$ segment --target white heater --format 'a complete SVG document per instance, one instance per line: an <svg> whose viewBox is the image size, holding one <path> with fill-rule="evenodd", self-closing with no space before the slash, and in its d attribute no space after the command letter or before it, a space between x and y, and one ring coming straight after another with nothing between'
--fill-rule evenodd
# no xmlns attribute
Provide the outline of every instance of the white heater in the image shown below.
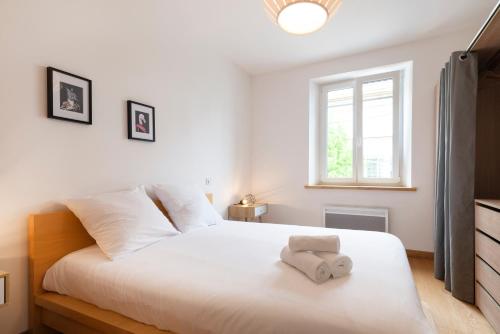
<svg viewBox="0 0 500 334"><path fill-rule="evenodd" d="M323 219L324 227L329 228L360 230L387 232L389 231L388 224L388 209L386 208L347 207L335 206L330 206L325 208L324 207Z"/></svg>

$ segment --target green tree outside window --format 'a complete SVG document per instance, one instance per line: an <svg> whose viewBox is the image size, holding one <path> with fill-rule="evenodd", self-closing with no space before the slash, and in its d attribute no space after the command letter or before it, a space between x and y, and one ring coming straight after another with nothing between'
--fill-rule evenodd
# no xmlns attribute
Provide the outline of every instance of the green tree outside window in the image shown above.
<svg viewBox="0 0 500 334"><path fill-rule="evenodd" d="M328 132L327 161L328 177L333 178L352 178L352 144L345 131L341 126L337 125L338 126L328 126Z"/></svg>

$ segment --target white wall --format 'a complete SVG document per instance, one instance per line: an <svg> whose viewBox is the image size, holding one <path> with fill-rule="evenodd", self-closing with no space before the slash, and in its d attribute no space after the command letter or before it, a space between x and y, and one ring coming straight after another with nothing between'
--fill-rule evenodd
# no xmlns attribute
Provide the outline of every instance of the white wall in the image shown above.
<svg viewBox="0 0 500 334"><path fill-rule="evenodd" d="M361 54L284 71L258 76L253 79L253 144L252 189L258 198L272 204L266 221L301 225L322 226L322 208L330 204L386 207L390 209L390 232L400 237L408 249L431 251L433 247L433 221L435 137L435 86L439 79L440 70L452 51L465 48L475 32L471 30L437 38ZM310 80L319 77L392 64L413 60L413 78L412 185L418 188L417 192L372 191L364 190L333 190L303 189L308 180L308 143L309 86Z"/></svg>
<svg viewBox="0 0 500 334"><path fill-rule="evenodd" d="M67 197L120 189L139 184L166 183L191 183L203 185L205 176L213 176L213 184L205 190L215 193L215 205L222 212L243 193L248 191L250 128L244 125L250 123L250 77L215 53L204 40L182 22L182 12L173 11L163 0L140 2L130 0L84 1L35 1L1 0L0 8L0 269L11 273L11 304L0 309L0 333L18 333L27 329L28 270L27 251L27 220L29 214L59 208L57 201ZM45 66L52 66L93 79L93 125L88 126L46 118ZM127 98L156 106L157 143L149 143L127 140L126 103Z"/></svg>

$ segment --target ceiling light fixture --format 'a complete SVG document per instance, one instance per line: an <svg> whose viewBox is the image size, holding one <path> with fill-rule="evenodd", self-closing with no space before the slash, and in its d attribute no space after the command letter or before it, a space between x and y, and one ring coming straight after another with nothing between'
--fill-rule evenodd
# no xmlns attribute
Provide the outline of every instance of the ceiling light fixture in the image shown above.
<svg viewBox="0 0 500 334"><path fill-rule="evenodd" d="M341 4L342 0L264 0L265 6L274 21L284 30L292 34L301 35L311 33L320 29L335 12Z"/></svg>

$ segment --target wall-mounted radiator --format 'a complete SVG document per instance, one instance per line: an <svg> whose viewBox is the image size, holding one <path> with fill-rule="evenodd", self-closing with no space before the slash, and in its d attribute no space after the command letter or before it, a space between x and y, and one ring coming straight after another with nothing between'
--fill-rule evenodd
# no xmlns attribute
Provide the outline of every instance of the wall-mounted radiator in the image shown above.
<svg viewBox="0 0 500 334"><path fill-rule="evenodd" d="M328 228L350 229L357 230L364 230L373 231L388 232L388 209L384 208L372 208L350 207L338 207L336 206L332 207L325 207L323 216L324 222L324 226Z"/></svg>

